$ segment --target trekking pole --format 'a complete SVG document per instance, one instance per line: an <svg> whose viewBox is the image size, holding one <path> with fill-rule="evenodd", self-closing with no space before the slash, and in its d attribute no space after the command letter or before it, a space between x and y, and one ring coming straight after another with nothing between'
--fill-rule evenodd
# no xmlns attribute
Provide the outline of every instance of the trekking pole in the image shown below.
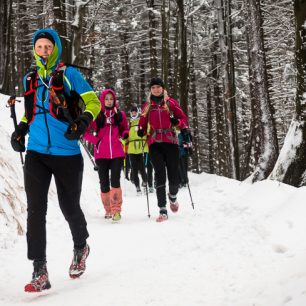
<svg viewBox="0 0 306 306"><path fill-rule="evenodd" d="M192 197L190 188L189 183L188 177L187 174L187 169L185 169L185 167L184 162L183 164L181 157L180 159L180 163L183 173L185 180L186 181L189 192L190 197L191 201L192 208L194 209L194 203Z"/></svg>
<svg viewBox="0 0 306 306"><path fill-rule="evenodd" d="M80 140L81 143L86 152L92 163L94 167L94 170L97 171L98 171L98 167L95 162L89 150L86 145L87 144L84 144L83 140Z"/></svg>
<svg viewBox="0 0 306 306"><path fill-rule="evenodd" d="M147 178L146 187L145 185L146 190L147 204L148 214L149 219L150 217L150 213L149 202L148 187L148 174L147 174L145 161L144 154L144 149L146 142L145 140L144 143L142 138L143 145L142 143L142 156L144 164L146 176Z"/></svg>
<svg viewBox="0 0 306 306"><path fill-rule="evenodd" d="M21 101L16 99L16 95L12 95L14 96L10 96L9 101L8 99L7 106L5 107L10 107L11 115L10 117L14 120L13 121L15 130L16 132L17 126L17 121L15 109L15 103L17 102L21 102ZM22 152L20 152L20 157L22 166L24 166L24 161ZM18 140L21 138L19 137L17 140Z"/></svg>
<svg viewBox="0 0 306 306"><path fill-rule="evenodd" d="M126 196L126 146L125 142L123 143L124 157L123 167L124 183L124 196Z"/></svg>

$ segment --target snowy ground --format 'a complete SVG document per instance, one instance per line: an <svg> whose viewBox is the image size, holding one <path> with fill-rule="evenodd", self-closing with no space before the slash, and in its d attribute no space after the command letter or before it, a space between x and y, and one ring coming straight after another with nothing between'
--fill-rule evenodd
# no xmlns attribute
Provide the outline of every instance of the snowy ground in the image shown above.
<svg viewBox="0 0 306 306"><path fill-rule="evenodd" d="M155 222L158 213L155 194L150 195L151 218L147 217L146 197L136 197L134 188L129 181L122 181L124 192L123 218L119 225L103 218L103 210L100 202L98 180L89 159L84 153L85 167L82 200L82 206L87 218L90 237L88 241L91 247L86 273L78 280L69 280L68 269L72 256L72 243L68 227L59 210L54 187L50 190L47 230L48 236L48 268L52 288L46 292L35 294L25 294L22 287L31 279L32 267L26 256L25 234L17 236L15 228L6 224L0 207L0 280L0 305L6 306L15 305L59 305L159 306L306 306L306 188L296 188L271 181L265 181L252 185L208 174L190 175L190 185L196 209L192 209L187 188L181 190L179 196L181 207L177 214L170 214L168 221L161 224ZM12 129L12 123L0 97L0 179L7 177L0 189L2 208L7 207L3 195L10 193L15 200L19 224L25 225L25 200L19 156L10 149L9 136Z"/></svg>

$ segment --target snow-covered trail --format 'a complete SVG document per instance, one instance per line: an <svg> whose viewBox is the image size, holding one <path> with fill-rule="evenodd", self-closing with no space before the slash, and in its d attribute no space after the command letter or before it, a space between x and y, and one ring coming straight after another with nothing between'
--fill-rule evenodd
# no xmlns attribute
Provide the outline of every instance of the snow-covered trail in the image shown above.
<svg viewBox="0 0 306 306"><path fill-rule="evenodd" d="M179 194L180 210L176 215L171 213L168 221L161 224L156 223L157 210L155 194L150 195L151 219L147 217L146 197L135 196L135 189L130 182L122 180L124 191L123 218L119 225L103 218L103 210L100 202L98 177L84 151L85 168L82 199L82 206L87 219L90 236L88 241L91 247L86 273L78 280L69 280L68 269L72 256L72 243L68 226L60 212L54 185L50 191L47 228L48 240L47 250L49 275L52 286L51 290L38 294L25 294L22 287L31 279L32 266L26 257L26 236L17 236L12 217L16 217L21 224L25 224L25 197L23 189L23 178L19 155L10 148L10 136L13 125L5 104L5 97L0 94L0 294L0 306L19 305L70 306L75 305L102 306L281 306L306 306L306 186L298 189L271 181L265 181L252 185L208 174L190 174L190 185L195 205L195 211L191 206L188 189L181 190ZM14 212L10 209L9 202L14 203ZM22 112L22 107L18 104L17 114ZM4 212L11 218L6 219Z"/></svg>
<svg viewBox="0 0 306 306"><path fill-rule="evenodd" d="M52 290L38 294L27 294L23 292L23 285L31 278L32 266L26 258L26 246L25 237L20 237L13 248L2 250L0 256L2 281L0 285L0 305L9 305L42 304L47 305L85 305L140 306L144 305L157 306L205 305L212 306L285 305L303 306L296 301L306 301L306 297L302 287L306 280L306 266L302 261L306 243L290 245L288 235L295 226L286 227L285 216L281 215L273 224L268 223L276 216L272 213L285 205L292 195L299 198L306 194L305 190L300 189L300 196L295 188L271 182L250 185L212 175L191 175L190 185L195 204L195 211L191 207L188 188L181 190L179 197L181 207L176 215L170 214L169 221L159 224L154 221L157 213L155 194L150 196L151 219L147 217L146 197L136 197L134 188L129 181L123 182L124 189L123 220L118 225L103 219L103 211L99 197L97 176L85 155L85 169L82 205L87 218L90 235L89 243L91 247L87 271L80 280L69 280L68 269L72 254L72 244L68 227L59 210L54 189L50 194L48 221L48 267ZM280 229L285 236L283 239L272 235ZM294 285L289 283L292 278L296 279Z"/></svg>

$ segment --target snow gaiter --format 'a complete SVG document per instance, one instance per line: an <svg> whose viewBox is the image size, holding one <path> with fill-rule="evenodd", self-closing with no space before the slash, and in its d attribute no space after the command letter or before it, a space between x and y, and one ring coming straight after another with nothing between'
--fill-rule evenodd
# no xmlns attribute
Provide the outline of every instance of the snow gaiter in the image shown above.
<svg viewBox="0 0 306 306"><path fill-rule="evenodd" d="M101 198L106 214L111 214L110 197L110 191L109 191L105 193L103 192L101 192Z"/></svg>
<svg viewBox="0 0 306 306"><path fill-rule="evenodd" d="M119 213L121 212L122 200L122 192L121 187L117 188L112 188L110 191L110 199L111 213L114 214L117 212Z"/></svg>

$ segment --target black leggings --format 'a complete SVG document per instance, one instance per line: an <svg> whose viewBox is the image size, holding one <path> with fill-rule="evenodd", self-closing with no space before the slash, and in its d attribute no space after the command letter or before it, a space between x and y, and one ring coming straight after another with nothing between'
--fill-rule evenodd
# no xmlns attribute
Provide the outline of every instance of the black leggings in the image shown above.
<svg viewBox="0 0 306 306"><path fill-rule="evenodd" d="M110 186L109 169L111 172L111 187L116 188L120 187L120 173L123 166L123 162L124 158L116 158L114 159L98 159L97 158L96 163L98 167L98 171L100 182L100 186L101 192L105 193L109 191L110 191Z"/></svg>
<svg viewBox="0 0 306 306"><path fill-rule="evenodd" d="M148 153L145 153L145 166L147 169L147 175L148 183L149 187L153 187L153 167Z"/></svg>
<svg viewBox="0 0 306 306"><path fill-rule="evenodd" d="M179 162L179 150L178 145L170 143L154 143L150 145L149 152L150 158L155 172L156 190L157 197L158 203L158 207L165 207L167 202L166 197L166 175L168 175L169 187L169 193L174 196L178 193L179 179L179 174L178 170Z"/></svg>
<svg viewBox="0 0 306 306"><path fill-rule="evenodd" d="M147 174L146 174L144 162L142 154L129 154L130 163L132 168L133 174L133 181L137 188L138 187L140 186L139 175L138 177L138 172L140 172L142 179L142 180L145 184L147 181Z"/></svg>
<svg viewBox="0 0 306 306"><path fill-rule="evenodd" d="M184 155L179 158L179 169L180 183L183 185L187 184L189 182L188 177L188 155Z"/></svg>
<svg viewBox="0 0 306 306"><path fill-rule="evenodd" d="M38 152L28 151L25 158L25 189L27 197L28 212L27 219L27 230L28 258L31 260L41 260L46 258L46 220L48 196L48 192L52 176L54 176L60 209L69 225L74 243L74 246L81 246L85 244L88 237L87 224L83 213L80 206L80 198L82 185L83 167L83 159L82 155L64 156L56 156L37 153Z"/></svg>

